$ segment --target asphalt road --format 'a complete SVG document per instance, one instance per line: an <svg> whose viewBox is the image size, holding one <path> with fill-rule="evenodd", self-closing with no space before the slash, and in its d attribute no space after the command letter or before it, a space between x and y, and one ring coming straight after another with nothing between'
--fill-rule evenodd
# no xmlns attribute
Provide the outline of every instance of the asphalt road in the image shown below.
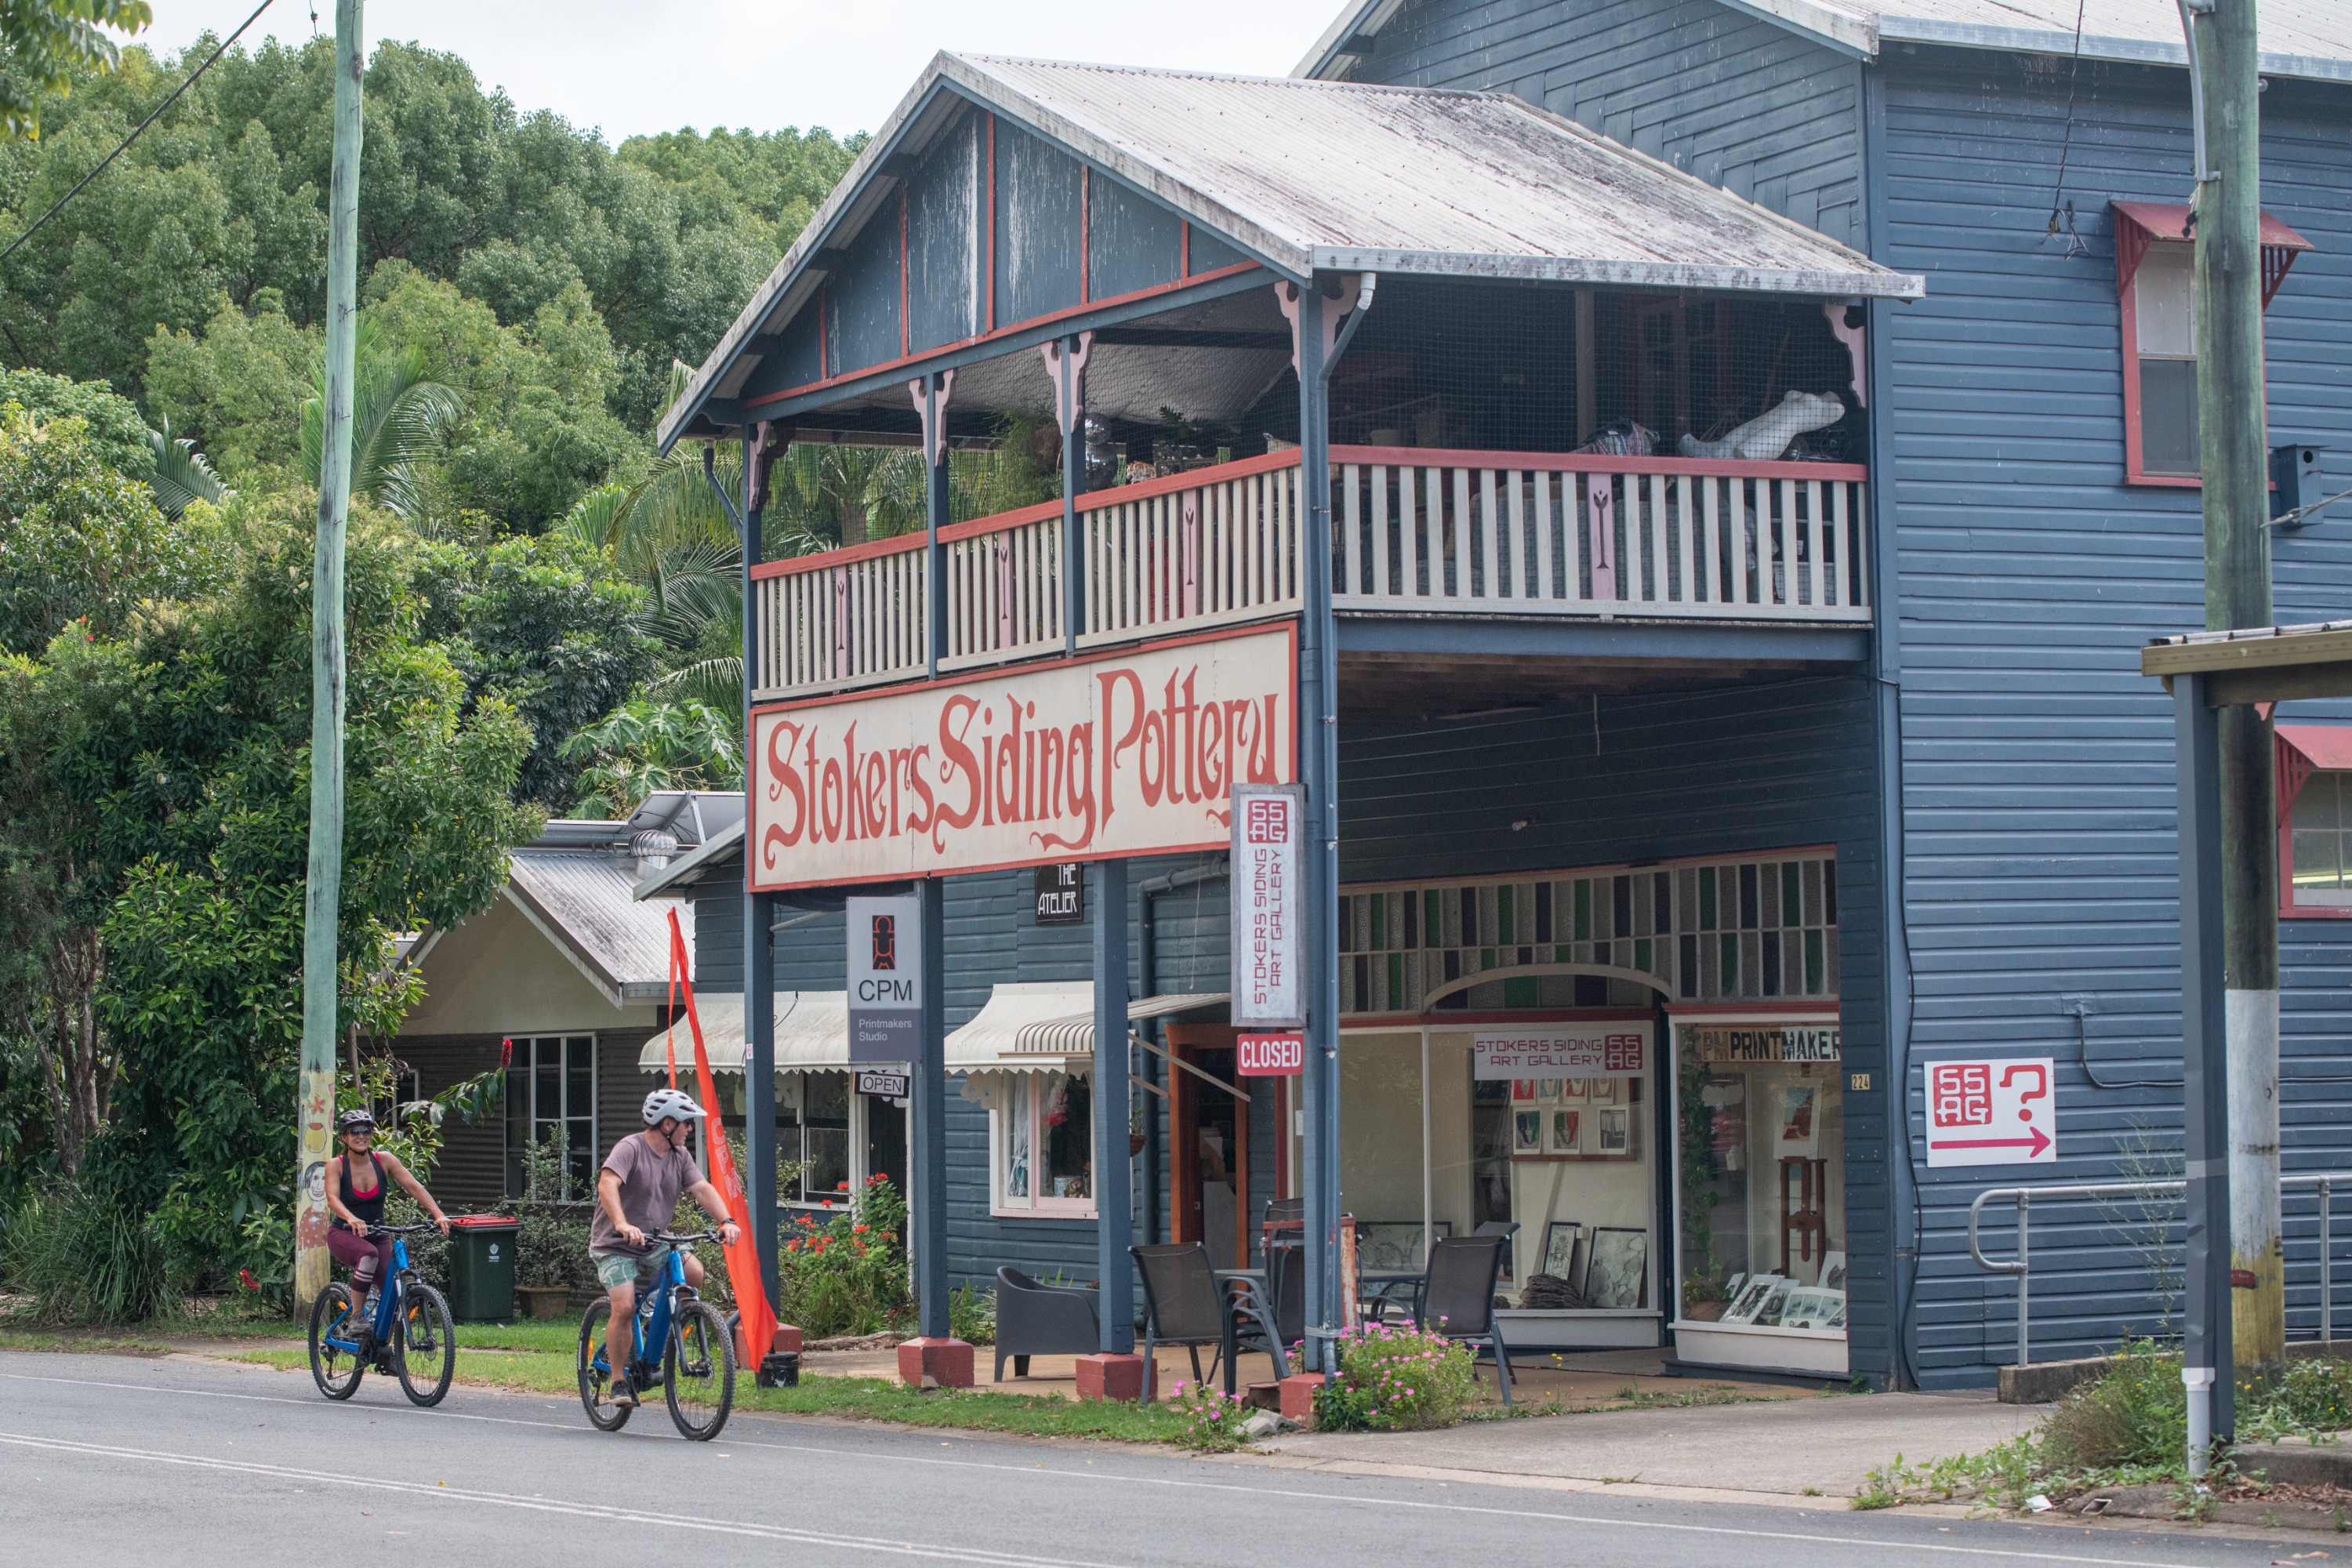
<svg viewBox="0 0 2352 1568"><path fill-rule="evenodd" d="M18 1563L304 1564L388 1552L394 1561L518 1564L642 1562L650 1552L810 1564L916 1559L981 1564L1739 1564L1741 1568L1827 1568L1897 1563L1930 1568L2023 1568L2029 1564L2263 1564L2309 1547L2207 1535L2147 1535L1998 1521L1561 1493L1213 1461L1108 1446L977 1438L738 1415L719 1440L705 1447L678 1439L659 1405L647 1405L621 1435L593 1433L573 1402L458 1387L437 1411L414 1411L388 1381L372 1378L348 1405L321 1401L304 1375L187 1361L0 1352L0 1559Z"/></svg>

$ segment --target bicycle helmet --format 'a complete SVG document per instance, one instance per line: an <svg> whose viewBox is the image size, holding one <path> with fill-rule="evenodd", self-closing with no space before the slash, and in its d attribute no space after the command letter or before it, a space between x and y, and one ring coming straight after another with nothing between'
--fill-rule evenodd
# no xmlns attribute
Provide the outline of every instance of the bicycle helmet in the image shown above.
<svg viewBox="0 0 2352 1568"><path fill-rule="evenodd" d="M337 1120L336 1130L339 1135L364 1132L373 1133L378 1126L371 1112L364 1109L352 1109L342 1113Z"/></svg>
<svg viewBox="0 0 2352 1568"><path fill-rule="evenodd" d="M656 1126L665 1119L676 1119L684 1121L705 1118L708 1114L691 1097L679 1090L665 1088L656 1089L646 1098L643 1109L643 1120L647 1126Z"/></svg>

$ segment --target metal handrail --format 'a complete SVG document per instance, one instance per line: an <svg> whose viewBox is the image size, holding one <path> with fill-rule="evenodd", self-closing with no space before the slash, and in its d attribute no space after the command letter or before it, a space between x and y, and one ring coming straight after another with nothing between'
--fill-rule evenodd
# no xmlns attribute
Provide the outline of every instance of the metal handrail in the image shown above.
<svg viewBox="0 0 2352 1568"><path fill-rule="evenodd" d="M2013 1276L2017 1280L2017 1363L2030 1365L2030 1205L2036 1196L2046 1199L2186 1194L2186 1180L2170 1180L1990 1188L1979 1194L1969 1207L1968 1245L1973 1261L1985 1271ZM2293 1173L2281 1177L2281 1189L2315 1187L2320 1200L2321 1342L2333 1342L2332 1240L2332 1191L2336 1184L2352 1185L2352 1173ZM1979 1227L1984 1205L1995 1199L2012 1199L2016 1205L2017 1250L2015 1258L2002 1261L1988 1258L1982 1250Z"/></svg>

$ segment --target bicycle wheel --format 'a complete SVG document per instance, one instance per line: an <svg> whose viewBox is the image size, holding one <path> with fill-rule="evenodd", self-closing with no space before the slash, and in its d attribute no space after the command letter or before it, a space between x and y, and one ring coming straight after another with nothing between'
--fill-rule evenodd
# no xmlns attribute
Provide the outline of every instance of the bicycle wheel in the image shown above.
<svg viewBox="0 0 2352 1568"><path fill-rule="evenodd" d="M601 1350L611 1309L609 1300L598 1300L588 1308L583 1316L577 1352L577 1377L581 1401L592 1425L603 1431L616 1431L625 1425L633 1408L602 1402L612 1381L610 1373L595 1366L595 1358Z"/></svg>
<svg viewBox="0 0 2352 1568"><path fill-rule="evenodd" d="M314 1381L323 1395L331 1400L349 1399L364 1377L365 1367L352 1352L329 1343L331 1337L354 1343L358 1326L358 1301L348 1285L332 1281L315 1298L308 1329L309 1357Z"/></svg>
<svg viewBox="0 0 2352 1568"><path fill-rule="evenodd" d="M394 1326L394 1363L404 1392L413 1404L425 1408L437 1405L448 1391L454 1373L457 1350L450 1314L445 1299L434 1287L411 1280L404 1286L399 1317Z"/></svg>
<svg viewBox="0 0 2352 1568"><path fill-rule="evenodd" d="M665 1394L671 1416L681 1435L690 1440L707 1441L718 1435L730 1414L734 1387L734 1367L731 1340L718 1311L705 1301L681 1301L674 1313L670 1338L664 1358Z"/></svg>

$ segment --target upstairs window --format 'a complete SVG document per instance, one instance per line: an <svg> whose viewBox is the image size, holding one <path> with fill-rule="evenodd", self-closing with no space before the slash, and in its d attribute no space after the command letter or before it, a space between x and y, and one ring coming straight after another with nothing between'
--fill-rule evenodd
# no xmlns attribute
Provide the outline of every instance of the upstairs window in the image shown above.
<svg viewBox="0 0 2352 1568"><path fill-rule="evenodd" d="M2197 388L2197 326L2194 283L2194 247L2187 205L2118 201L2114 204L2123 354L2127 483L2194 487L2200 482ZM2312 248L2310 242L2266 214L2262 218L2263 304L2266 310L2298 253Z"/></svg>
<svg viewBox="0 0 2352 1568"><path fill-rule="evenodd" d="M2284 917L2352 917L2352 726L2280 724L2275 729L2274 760L2276 816L2279 838L2280 916Z"/></svg>

